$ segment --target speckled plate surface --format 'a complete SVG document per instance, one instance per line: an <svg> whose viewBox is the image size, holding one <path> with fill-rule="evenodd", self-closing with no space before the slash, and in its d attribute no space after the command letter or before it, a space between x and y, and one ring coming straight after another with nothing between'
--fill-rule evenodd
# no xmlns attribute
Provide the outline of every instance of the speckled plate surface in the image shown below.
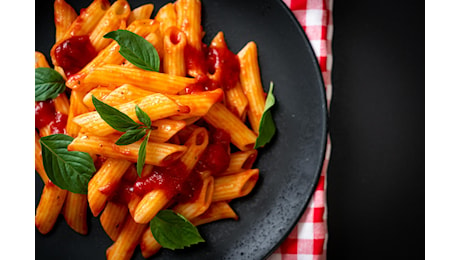
<svg viewBox="0 0 460 260"><path fill-rule="evenodd" d="M258 44L260 66L263 84L267 92L270 80L275 83L274 93L278 101L272 112L278 129L273 142L261 149L255 167L260 168L260 178L253 192L246 197L232 201L231 205L240 217L238 221L224 220L200 226L199 230L206 242L184 250L161 250L153 259L263 259L270 255L280 244L294 226L304 211L318 181L325 151L327 124L327 116L323 80L313 52L303 31L290 11L281 0L203 0L202 9L203 28L207 32L203 42L208 43L218 31L223 31L230 49L236 53L249 41L254 41ZM99 220L88 213L89 235L83 236L71 230L60 215L53 230L48 235L43 235L36 231L35 240L36 259L104 259L106 250L112 243L99 224ZM49 52L54 41L53 1L36 1L36 50L42 52L49 58ZM90 1L71 0L67 1L77 10L87 6ZM36 173L36 206L38 204L43 185ZM156 11L168 1L153 1ZM132 9L148 1L130 1ZM134 254L133 259L143 259L138 248Z"/></svg>

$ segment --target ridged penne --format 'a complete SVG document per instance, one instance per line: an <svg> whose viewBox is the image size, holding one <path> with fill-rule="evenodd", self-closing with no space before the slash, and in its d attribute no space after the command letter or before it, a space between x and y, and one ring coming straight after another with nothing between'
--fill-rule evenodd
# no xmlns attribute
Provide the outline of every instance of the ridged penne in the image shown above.
<svg viewBox="0 0 460 260"><path fill-rule="evenodd" d="M154 5L152 4L144 4L132 10L128 18L128 20L127 24L129 25L136 20L149 19L151 16L154 9Z"/></svg>
<svg viewBox="0 0 460 260"><path fill-rule="evenodd" d="M129 215L127 206L125 205L109 201L108 201L99 219L102 226L104 230L111 239L112 241L116 241L122 229L127 215Z"/></svg>
<svg viewBox="0 0 460 260"><path fill-rule="evenodd" d="M259 128L260 120L262 116L265 104L265 94L262 85L260 77L260 72L258 60L257 45L253 42L249 42L237 53L240 63L240 80L242 88L248 100L249 107L248 114L248 118L254 132L258 134L259 132Z"/></svg>
<svg viewBox="0 0 460 260"><path fill-rule="evenodd" d="M170 26L164 33L163 41L164 51L163 65L163 69L166 74L178 76L186 76L185 52L185 48L187 43L186 35L175 26Z"/></svg>
<svg viewBox="0 0 460 260"><path fill-rule="evenodd" d="M137 162L139 147L142 140L128 145L119 146L115 144L115 140L109 136L107 137L103 137L91 135L84 133L80 133L68 146L68 151L80 151L97 154L117 159L125 159L132 162ZM145 163L160 166L165 166L181 157L187 149L186 146L163 143L148 142L146 146L146 152Z"/></svg>
<svg viewBox="0 0 460 260"><path fill-rule="evenodd" d="M214 202L209 206L208 210L199 216L194 218L189 221L196 226L208 223L222 219L231 219L238 220L238 216L237 215L233 210L228 203L229 202L222 201L218 201L220 202Z"/></svg>
<svg viewBox="0 0 460 260"><path fill-rule="evenodd" d="M114 243L106 251L106 256L108 260L129 260L132 256L137 245L141 237L147 228L148 228L148 224L141 224L137 223L133 220L129 214L128 214L126 218L121 231Z"/></svg>
<svg viewBox="0 0 460 260"><path fill-rule="evenodd" d="M171 3L167 3L162 7L158 10L158 12L155 17L155 20L159 23L160 29L161 34L164 35L167 29L172 26L176 26L177 24L177 17L176 13L175 4Z"/></svg>
<svg viewBox="0 0 460 260"><path fill-rule="evenodd" d="M230 162L228 168L223 172L218 174L219 176L228 175L235 173L241 172L252 168L253 164L255 161L257 157L257 150L253 149L253 150L235 152L230 155Z"/></svg>
<svg viewBox="0 0 460 260"><path fill-rule="evenodd" d="M254 187L258 179L259 175L259 169L250 169L243 172L238 173L224 176L216 177L214 183L214 191L212 199L213 202L218 201L230 200L241 197L246 196Z"/></svg>
<svg viewBox="0 0 460 260"><path fill-rule="evenodd" d="M61 189L55 185L50 181L46 182L41 195L40 201L36 210L35 219L35 224L39 232L43 234L47 234L53 227L61 211L63 205L65 201L67 194L67 190Z"/></svg>
<svg viewBox="0 0 460 260"><path fill-rule="evenodd" d="M64 36L68 29L76 18L78 16L76 12L66 1L62 0L55 0L54 3L54 19L56 31L55 34L56 42L60 41Z"/></svg>
<svg viewBox="0 0 460 260"><path fill-rule="evenodd" d="M68 192L66 198L65 204L64 204L62 213L63 213L64 218L69 226L75 231L85 236L88 232L87 217L87 206L88 208L87 199L87 194L80 194Z"/></svg>
<svg viewBox="0 0 460 260"><path fill-rule="evenodd" d="M126 171L132 163L126 160L118 159L108 158L102 165L100 169L96 172L89 182L88 185L88 201L91 211L94 216L98 216L103 209L107 202L108 198L112 195L115 190L115 188L118 184Z"/></svg>
<svg viewBox="0 0 460 260"><path fill-rule="evenodd" d="M112 31L119 29L125 29L126 27L127 20L131 12L129 3L125 0L116 0L105 13L94 29L89 36L90 41L97 53L98 52L110 44L111 40L103 37L106 34Z"/></svg>
<svg viewBox="0 0 460 260"><path fill-rule="evenodd" d="M230 133L231 137L231 142L242 151L248 150L252 149L256 140L257 136L237 117L231 112L221 103L215 103L211 108L205 116L203 117L205 120L216 128L220 128Z"/></svg>
<svg viewBox="0 0 460 260"><path fill-rule="evenodd" d="M130 102L115 106L114 107L138 123L140 122L136 115L135 109L136 105L149 115L150 119L153 121L165 118L179 114L181 110L180 106L175 102L163 94L157 93ZM73 122L83 128L88 132L100 136L104 136L118 132L103 120L97 111L93 111L78 116L73 119Z"/></svg>

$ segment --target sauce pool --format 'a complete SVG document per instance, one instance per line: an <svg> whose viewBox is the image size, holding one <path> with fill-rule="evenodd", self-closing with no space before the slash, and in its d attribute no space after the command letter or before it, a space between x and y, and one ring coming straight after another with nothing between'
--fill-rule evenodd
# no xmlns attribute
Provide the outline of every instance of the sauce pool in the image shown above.
<svg viewBox="0 0 460 260"><path fill-rule="evenodd" d="M57 64L62 67L67 77L71 76L79 71L97 55L97 53L94 47L90 41L89 36L83 35L85 36L74 36L69 38L65 40L61 43L55 48L55 56Z"/></svg>

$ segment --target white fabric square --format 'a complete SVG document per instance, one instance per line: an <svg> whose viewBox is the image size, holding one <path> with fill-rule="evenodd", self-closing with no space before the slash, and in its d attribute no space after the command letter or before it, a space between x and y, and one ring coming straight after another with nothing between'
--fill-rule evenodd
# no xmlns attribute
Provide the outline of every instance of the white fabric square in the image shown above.
<svg viewBox="0 0 460 260"><path fill-rule="evenodd" d="M314 237L314 223L299 223L298 226L298 238L301 239L313 239Z"/></svg>
<svg viewBox="0 0 460 260"><path fill-rule="evenodd" d="M306 10L306 25L308 26L323 25L322 21L323 21L324 10Z"/></svg>

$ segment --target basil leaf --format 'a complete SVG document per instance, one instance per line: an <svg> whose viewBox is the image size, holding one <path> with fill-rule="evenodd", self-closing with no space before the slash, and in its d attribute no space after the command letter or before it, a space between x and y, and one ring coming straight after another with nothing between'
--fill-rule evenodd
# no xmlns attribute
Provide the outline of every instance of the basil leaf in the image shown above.
<svg viewBox="0 0 460 260"><path fill-rule="evenodd" d="M270 108L274 106L275 102L275 98L273 94L273 82L270 82L270 86L268 94L266 100L264 109L259 126L259 134L254 145L254 149L261 147L270 142L276 131L276 127L271 113Z"/></svg>
<svg viewBox="0 0 460 260"><path fill-rule="evenodd" d="M135 108L135 109L137 117L138 117L139 121L145 125L150 128L152 123L152 122L148 114L141 109L137 104Z"/></svg>
<svg viewBox="0 0 460 260"><path fill-rule="evenodd" d="M134 65L142 69L150 71L159 71L160 61L158 53L154 46L149 42L142 37L132 32L125 30L118 30L107 33L103 38L109 38L115 40L120 46L119 53L130 62Z"/></svg>
<svg viewBox="0 0 460 260"><path fill-rule="evenodd" d="M40 142L42 150L43 163L46 172L51 181L60 188L76 193L85 194L87 193L87 186L92 175L96 170L91 156L87 153L76 151L68 151L67 146L73 141L72 137L62 134L56 134L40 138Z"/></svg>
<svg viewBox="0 0 460 260"><path fill-rule="evenodd" d="M141 139L146 135L146 130L145 128L141 128L139 129L129 130L118 139L115 144L118 145L126 145L131 144Z"/></svg>
<svg viewBox="0 0 460 260"><path fill-rule="evenodd" d="M66 82L64 78L58 72L50 68L43 67L35 69L35 101L43 101L56 98L59 94L64 92L66 88L65 82Z"/></svg>
<svg viewBox="0 0 460 260"><path fill-rule="evenodd" d="M182 249L185 247L205 241L201 236L198 231L198 229L183 216L171 210L160 210L157 214L150 222L150 228L153 235L155 239L162 247L174 250L177 249Z"/></svg>
<svg viewBox="0 0 460 260"><path fill-rule="evenodd" d="M96 110L104 121L117 131L124 132L141 127L142 125L137 123L127 115L121 112L117 109L108 105L101 101L96 98L97 97L92 96L92 101L94 105Z"/></svg>
<svg viewBox="0 0 460 260"><path fill-rule="evenodd" d="M146 137L144 139L139 148L138 154L137 167L137 172L139 177L141 177L141 175L145 162L146 152L146 148L150 135L151 131L149 130Z"/></svg>

